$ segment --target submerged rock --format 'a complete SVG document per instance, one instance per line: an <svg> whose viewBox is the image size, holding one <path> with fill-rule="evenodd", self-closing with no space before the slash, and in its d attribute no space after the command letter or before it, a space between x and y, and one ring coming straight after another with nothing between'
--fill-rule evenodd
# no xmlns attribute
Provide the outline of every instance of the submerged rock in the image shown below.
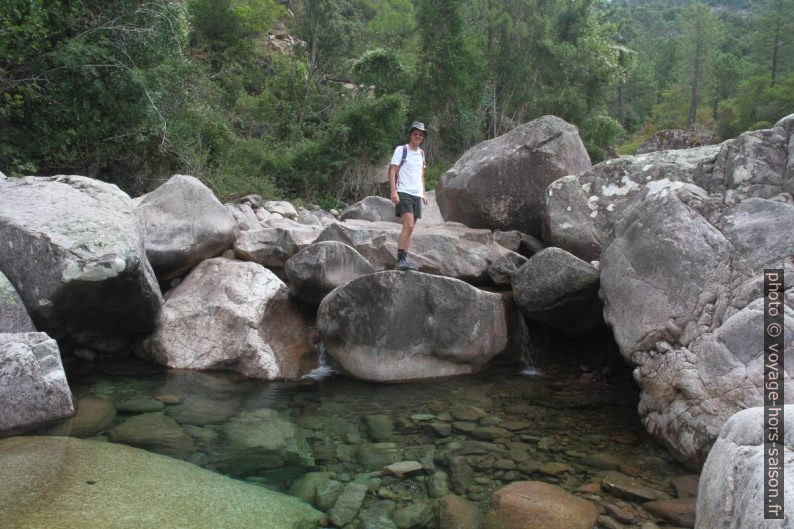
<svg viewBox="0 0 794 529"><path fill-rule="evenodd" d="M187 459L195 448L193 441L177 423L174 419L159 413L145 413L130 417L107 433L110 441L146 449L181 459Z"/></svg>
<svg viewBox="0 0 794 529"><path fill-rule="evenodd" d="M119 352L150 333L154 328L162 300L159 287L145 253L143 232L133 213L131 199L116 186L81 176L57 176L53 177L30 177L0 181L0 269L15 287L38 328L56 339L67 337L73 342L104 352Z"/></svg>
<svg viewBox="0 0 794 529"><path fill-rule="evenodd" d="M226 529L315 529L322 514L298 499L219 475L188 463L122 445L57 437L17 437L0 441L0 466L3 470L3 485L0 489L0 516L5 526L20 529L55 527L59 529L84 529L88 527L130 527L131 522L136 529L179 529L189 527L222 527Z"/></svg>
<svg viewBox="0 0 794 529"><path fill-rule="evenodd" d="M515 482L496 491L493 496L493 508L485 518L485 529L592 529L600 510L591 503L575 496L556 486L541 482L528 481L526 482Z"/></svg>
<svg viewBox="0 0 794 529"><path fill-rule="evenodd" d="M27 333L0 333L0 414L0 431L29 427L49 421L69 416L74 413L71 394L63 368L57 343L45 333L31 332Z"/></svg>
<svg viewBox="0 0 794 529"><path fill-rule="evenodd" d="M164 281L183 275L202 260L216 256L231 247L238 229L234 219L209 188L192 176L175 175L158 188L146 195L136 206L134 212L145 231L147 257L159 280Z"/></svg>
<svg viewBox="0 0 794 529"><path fill-rule="evenodd" d="M315 465L311 450L300 429L288 419L274 410L266 408L243 412L223 424L223 431L229 442L229 447L222 455L220 467L232 475L245 475L258 470L277 468L287 465L306 466Z"/></svg>
<svg viewBox="0 0 794 529"><path fill-rule="evenodd" d="M508 317L504 302L499 295L481 291L461 281L414 272L382 272L361 277L333 291L321 303L318 314L318 328L329 353L348 374L366 380L388 382L468 374L478 371L493 357L507 347Z"/></svg>
<svg viewBox="0 0 794 529"><path fill-rule="evenodd" d="M249 377L268 379L295 379L303 373L302 359L304 355L314 355L304 320L291 303L285 284L270 271L258 264L219 258L202 261L179 286L172 291L165 303L157 332L148 340L142 353L143 357L172 368L233 370Z"/></svg>
<svg viewBox="0 0 794 529"><path fill-rule="evenodd" d="M47 430L47 435L68 436L82 438L94 436L109 428L116 416L117 411L111 400L96 398L83 398L76 401L74 416L63 422Z"/></svg>
<svg viewBox="0 0 794 529"><path fill-rule="evenodd" d="M765 520L764 491L766 478L762 461L769 455L765 446L764 407L756 407L736 413L724 425L706 460L699 484L697 499L697 512L695 529L763 529L771 527L787 527L787 521ZM777 481L784 491L783 509L788 521L794 509L794 475L789 465L794 457L794 406L786 405L778 419L783 421L786 436L777 443L780 464L786 462L785 479Z"/></svg>
<svg viewBox="0 0 794 529"><path fill-rule="evenodd" d="M540 236L544 189L555 179L589 169L591 162L578 133L577 128L554 116L545 116L521 126L497 138L480 143L463 154L453 167L443 174L436 190L437 198L444 220L457 221L474 228L503 229L517 229L535 236Z"/></svg>

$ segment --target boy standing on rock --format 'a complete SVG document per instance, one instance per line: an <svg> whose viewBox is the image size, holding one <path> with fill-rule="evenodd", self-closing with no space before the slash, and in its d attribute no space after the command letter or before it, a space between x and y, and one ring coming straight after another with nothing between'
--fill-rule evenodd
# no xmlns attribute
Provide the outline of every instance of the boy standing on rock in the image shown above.
<svg viewBox="0 0 794 529"><path fill-rule="evenodd" d="M395 215L402 218L402 230L398 239L397 270L417 270L417 267L406 259L411 237L416 220L421 219L421 205L430 203L425 192L425 161L424 152L419 147L425 138L427 133L423 123L416 121L411 126L408 145L396 146L391 162L389 171L390 197L395 204Z"/></svg>

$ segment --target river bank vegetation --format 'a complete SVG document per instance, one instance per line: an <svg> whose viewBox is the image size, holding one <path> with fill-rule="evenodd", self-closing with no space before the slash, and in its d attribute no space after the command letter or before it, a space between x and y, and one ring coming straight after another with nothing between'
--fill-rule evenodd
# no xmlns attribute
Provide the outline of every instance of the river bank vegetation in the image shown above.
<svg viewBox="0 0 794 529"><path fill-rule="evenodd" d="M237 0L76 0L11 0L0 5L0 168L6 175L76 173L112 181L134 196L151 189L175 172L197 175L222 197L248 193L315 201L328 208L373 192L372 175L385 171L385 161L413 118L425 121L431 132L427 147L430 186L467 148L544 114L553 114L577 125L594 162L617 152L631 153L657 130L684 127L711 143L747 130L768 127L781 116L794 111L794 0L723 1L573 0L565 3L542 0Z"/></svg>

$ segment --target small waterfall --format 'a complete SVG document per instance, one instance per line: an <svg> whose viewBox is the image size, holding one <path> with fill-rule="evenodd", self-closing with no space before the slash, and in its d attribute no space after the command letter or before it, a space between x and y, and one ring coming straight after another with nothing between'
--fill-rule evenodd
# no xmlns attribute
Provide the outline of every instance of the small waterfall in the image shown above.
<svg viewBox="0 0 794 529"><path fill-rule="evenodd" d="M322 380L335 374L335 371L329 362L328 354L324 345L321 341L316 346L318 357L319 366L301 378L307 378L315 380Z"/></svg>
<svg viewBox="0 0 794 529"><path fill-rule="evenodd" d="M534 365L533 350L528 326L523 318L523 316L519 311L517 318L519 322L519 342L521 349L521 365L522 367L521 374L528 376L542 376L543 374L541 370Z"/></svg>

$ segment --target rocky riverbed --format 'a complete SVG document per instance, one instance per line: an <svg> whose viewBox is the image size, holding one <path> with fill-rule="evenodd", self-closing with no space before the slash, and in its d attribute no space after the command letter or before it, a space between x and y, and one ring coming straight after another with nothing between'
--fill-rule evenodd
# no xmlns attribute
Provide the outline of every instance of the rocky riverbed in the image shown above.
<svg viewBox="0 0 794 529"><path fill-rule="evenodd" d="M547 378L498 369L479 375L440 381L383 386L336 376L319 381L268 382L246 379L234 374L164 370L143 363L118 360L88 364L77 363L67 369L78 409L75 418L40 433L78 436L97 441L129 445L184 460L257 486L295 496L324 513L321 525L350 528L406 528L499 527L504 516L530 516L527 505L516 507L509 499L529 483L551 489L531 492L552 495L535 509L537 517L548 509L566 511L578 525L558 526L618 528L691 527L694 521L696 479L645 432L636 411L637 391L626 372L609 375L587 371ZM518 490L507 489L492 498L494 492L512 483ZM582 500L587 508L576 510Z"/></svg>

